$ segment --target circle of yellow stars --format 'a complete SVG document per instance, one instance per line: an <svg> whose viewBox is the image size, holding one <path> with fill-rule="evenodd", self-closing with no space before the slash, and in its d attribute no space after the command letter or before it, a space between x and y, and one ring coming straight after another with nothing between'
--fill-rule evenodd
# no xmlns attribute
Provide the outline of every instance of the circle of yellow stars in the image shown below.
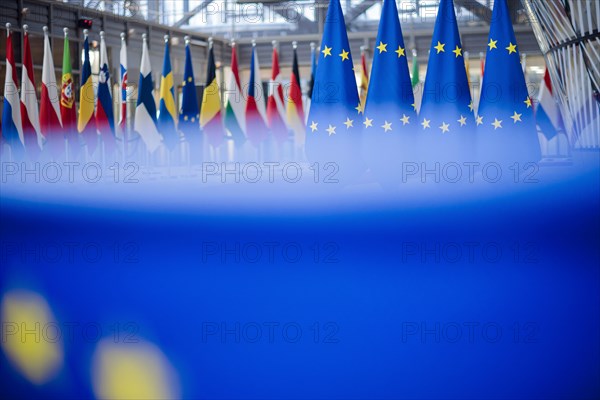
<svg viewBox="0 0 600 400"><path fill-rule="evenodd" d="M389 43L385 43L381 40L376 47L378 54L387 53ZM494 130L504 129L503 120L494 117L494 121L490 123ZM437 54L446 53L446 44L438 40L437 45L433 46ZM510 117L515 125L522 122L523 113L514 112ZM385 133L393 131L393 122L385 120L381 128ZM447 133L451 132L451 124L444 121L438 128L443 133ZM517 45L510 42L505 49L509 55L517 53ZM394 50L398 58L406 57L406 49L399 44L397 50ZM463 49L457 44L452 52L456 58L463 57ZM342 62L349 60L349 51L342 49L338 55ZM363 123L365 129L373 128L374 120L365 116ZM488 44L489 51L498 50L498 41L491 38ZM432 129L431 123L430 119L424 118L420 124L424 130ZM331 57L333 48L325 45L322 51L324 58ZM467 117L461 115L457 122L461 128L467 126ZM333 125L329 124L326 130L329 136L335 135L337 127ZM348 116L343 124L349 129L354 127L354 121ZM411 117L404 114L400 120L403 126L409 125ZM484 117L476 114L475 119L476 126L480 126L484 124ZM355 109L359 115L364 113L364 105L360 101ZM310 126L311 132L318 132L318 123L312 120ZM524 102L528 109L532 107L532 100L528 97ZM474 105L472 101L469 105L469 110L474 113ZM415 103L411 105L416 112L417 107ZM183 85L187 83L184 80Z"/></svg>

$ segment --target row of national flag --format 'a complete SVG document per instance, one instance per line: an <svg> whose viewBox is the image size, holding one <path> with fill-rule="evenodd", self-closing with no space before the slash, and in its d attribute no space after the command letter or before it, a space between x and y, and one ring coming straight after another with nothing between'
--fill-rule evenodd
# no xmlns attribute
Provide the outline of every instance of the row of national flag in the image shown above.
<svg viewBox="0 0 600 400"><path fill-rule="evenodd" d="M20 101L16 76L16 67L13 50L11 24L6 24L7 31L6 54L6 71L2 120L2 139L9 145L12 155L17 159L27 158L31 160L37 160L45 149L55 158L61 157L66 151L75 158L79 154L83 137L87 146L88 154L93 155L101 144L106 152L112 152L116 149L115 124L106 46L103 32L101 32L99 81L97 91L93 88L89 49L88 32L84 29L84 58L81 77L81 88L79 92L79 113L76 109L75 93L71 63L68 29L64 29L65 38L61 82L57 83L47 26L43 28L44 34L44 55L42 69L41 97L38 110L38 103L29 38L28 25L23 25L23 56Z"/></svg>
<svg viewBox="0 0 600 400"><path fill-rule="evenodd" d="M216 77L216 67L212 40L209 40L206 87L203 93L201 112L197 95L189 37L185 36L186 54L181 106L177 110L175 98L175 84L170 55L170 38L165 35L165 52L160 82L158 111L154 97L154 84L146 34L144 33L137 101L132 127L144 141L148 150L152 152L163 146L172 151L184 136L194 149L202 149L202 132L208 144L218 147L228 135L240 147L247 141L258 148L271 134L277 143L282 144L292 131L297 146L303 146L305 134L305 121L296 48L294 44L294 57L289 94L286 99L280 73L277 48L274 42L272 61L272 77L267 101L262 97L263 89L258 58L253 44L249 85L242 87L239 75L236 47L232 42L231 79L225 91L227 95L224 110L221 101L221 92ZM80 91L75 93L71 63L68 29L64 30L63 70L61 83L57 85L48 31L44 26L44 56L40 110L39 114L27 26L23 26L24 48L21 99L19 95L10 24L7 24L7 64L2 122L3 128L2 138L9 146L14 157L36 160L44 148L55 158L63 156L65 152L71 157L77 157L83 149L91 158L100 152L105 155L114 155L120 141L127 146L127 49L125 34L121 34L120 77L119 116L114 116L111 80L104 32L100 32L100 65L97 89L93 85L88 31L84 30L83 56ZM313 77L316 59L313 45ZM79 101L79 110L76 112L76 95Z"/></svg>
<svg viewBox="0 0 600 400"><path fill-rule="evenodd" d="M359 167L362 158L375 170L386 170L394 161L414 157L439 161L471 159L476 153L490 159L501 157L537 161L539 153L532 102L527 92L516 41L505 0L495 1L479 110L475 110L471 96L453 0L440 0L421 105L419 114L412 88L421 81L414 52L412 77L406 61L407 54L395 0L384 0L371 70L369 74L365 52L361 51L358 89L340 0L331 0L319 50L312 44L308 102L304 104L295 42L290 83L285 89L282 83L277 46L274 41L268 99L264 100L258 57L253 43L249 84L243 88L240 79L236 44L232 43L231 72L223 107L217 78L213 45L209 42L206 82L202 100L197 98L189 36L185 38L185 66L180 109L176 107L174 74L171 67L170 38L166 35L157 111L147 37L144 33L137 101L132 129L142 137L150 153L163 146L172 151L184 136L194 149L202 147L202 135L211 146L218 147L228 135L240 147L247 141L258 148L270 135L281 145L292 134L297 148L305 148L311 160L335 161L336 157ZM91 156L99 153L114 154L120 141L127 145L127 48L125 34L121 34L120 77L119 115L114 116L110 74L104 33L100 31L100 67L97 89L93 87L88 34L84 29L83 61L77 113L67 28L65 34L61 83L57 86L47 27L44 30L44 53L41 97L39 113L27 27L23 26L24 48L20 99L18 90L10 24L7 25L5 94L2 121L2 136L15 156L25 154L35 160L46 147L55 158L67 150L76 157L83 148ZM551 82L547 75L538 114L545 124L560 130L560 113L551 95Z"/></svg>

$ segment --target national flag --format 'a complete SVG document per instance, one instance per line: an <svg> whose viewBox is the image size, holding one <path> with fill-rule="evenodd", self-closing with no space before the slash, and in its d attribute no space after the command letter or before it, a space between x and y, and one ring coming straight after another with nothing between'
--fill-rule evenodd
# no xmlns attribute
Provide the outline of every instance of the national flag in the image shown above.
<svg viewBox="0 0 600 400"><path fill-rule="evenodd" d="M126 34L121 32L120 67L120 86L121 90L120 103L120 112L119 125L122 136L124 142L128 139L126 138L127 126L127 92L128 74L127 53Z"/></svg>
<svg viewBox="0 0 600 400"><path fill-rule="evenodd" d="M413 89L414 101L414 106L413 108L418 115L420 108L422 100L423 92L422 93L423 86L420 77L420 69L418 59L418 55L416 49L412 49L412 64L411 81L411 85Z"/></svg>
<svg viewBox="0 0 600 400"><path fill-rule="evenodd" d="M100 67L98 81L98 89L96 109L96 123L97 131L102 140L106 154L112 154L116 149L115 126L112 96L111 92L112 90L104 32L100 31Z"/></svg>
<svg viewBox="0 0 600 400"><path fill-rule="evenodd" d="M380 182L385 186L392 184L392 179L401 168L401 163L411 160L415 153L415 142L414 133L418 124L412 85L408 64L406 50L395 0L384 0L374 52L371 76L365 108L361 103L359 111L364 114L363 145L363 155Z"/></svg>
<svg viewBox="0 0 600 400"><path fill-rule="evenodd" d="M413 49L412 54L412 71L411 82L413 89L418 85L421 83L420 76L420 70L418 61L418 57L416 49Z"/></svg>
<svg viewBox="0 0 600 400"><path fill-rule="evenodd" d="M534 118L532 101L529 96L514 33L506 0L496 0L494 4L486 60L486 68L477 120L479 149L483 161L492 161L506 164L536 162L541 159L541 151Z"/></svg>
<svg viewBox="0 0 600 400"><path fill-rule="evenodd" d="M315 76L316 72L317 62L317 55L316 46L314 42L310 42L311 52L311 73L308 85L305 113L306 117L308 117L308 113L310 109L311 102Z"/></svg>
<svg viewBox="0 0 600 400"><path fill-rule="evenodd" d="M287 107L286 111L287 119L287 124L294 134L294 142L297 147L301 147L305 145L306 135L305 119L302 100L301 83L297 55L297 46L295 41L293 44L293 62L292 73L290 79L290 84L287 96Z"/></svg>
<svg viewBox="0 0 600 400"><path fill-rule="evenodd" d="M222 143L225 136L221 113L221 103L219 89L216 78L216 68L214 56L213 42L209 39L209 53L207 65L207 76L205 88L203 94L202 104L200 116L200 123L204 133L208 141L213 147L217 147Z"/></svg>
<svg viewBox="0 0 600 400"><path fill-rule="evenodd" d="M281 80L278 56L276 42L273 40L272 67L272 74L269 89L269 96L267 106L267 119L269 128L273 136L278 143L282 143L286 141L288 137L288 130L285 121L286 117L285 112L283 88Z"/></svg>
<svg viewBox="0 0 600 400"><path fill-rule="evenodd" d="M193 69L193 62L191 54L190 37L186 35L184 39L186 55L184 71L184 76L182 84L182 95L181 108L179 116L179 130L184 133L187 140L195 147L200 145L198 139L200 139L200 122L199 107Z"/></svg>
<svg viewBox="0 0 600 400"><path fill-rule="evenodd" d="M361 104L364 110L366 102L369 84L369 75L367 67L365 47L361 46L361 73L360 92L359 92Z"/></svg>
<svg viewBox="0 0 600 400"><path fill-rule="evenodd" d="M312 96L315 79L316 74L317 62L317 55L315 42L310 44L311 48L311 72L310 79L308 84L308 88L307 97L312 100Z"/></svg>
<svg viewBox="0 0 600 400"><path fill-rule="evenodd" d="M477 113L479 109L479 105L481 98L480 94L483 87L483 81L485 69L485 54L482 52L480 52L480 66L481 70L479 82L479 95L477 103Z"/></svg>
<svg viewBox="0 0 600 400"><path fill-rule="evenodd" d="M160 88L159 114L157 124L159 132L163 137L163 141L169 150L173 150L179 141L179 135L176 129L177 109L175 104L174 85L173 75L170 58L170 40L169 35L164 35L165 44L165 48L162 73L161 77Z"/></svg>
<svg viewBox="0 0 600 400"><path fill-rule="evenodd" d="M21 111L23 135L25 148L27 154L30 159L34 160L38 158L45 141L40 131L38 102L37 97L29 39L28 26L23 25L24 47L21 86Z"/></svg>
<svg viewBox="0 0 600 400"><path fill-rule="evenodd" d="M98 135L96 127L92 122L94 111L95 98L93 85L90 59L89 52L89 43L88 30L84 28L84 45L83 50L84 58L81 75L81 83L79 101L79 115L77 127L79 134L83 136L87 145L89 156L93 155L98 145Z"/></svg>
<svg viewBox="0 0 600 400"><path fill-rule="evenodd" d="M44 56L42 70L42 80L40 110L40 129L42 134L46 139L46 144L54 157L59 157L65 151L65 136L62 127L60 111L60 99L57 85L54 65L52 51L48 34L48 27L43 26L44 36Z"/></svg>
<svg viewBox="0 0 600 400"><path fill-rule="evenodd" d="M418 123L420 134L420 157L425 160L438 162L464 160L473 160L475 147L475 137L474 133L475 123L470 88L468 83L463 51L460 38L453 0L441 0L434 30Z"/></svg>
<svg viewBox="0 0 600 400"><path fill-rule="evenodd" d="M10 146L12 154L15 159L21 159L24 154L24 142L21 115L21 109L18 90L18 84L13 49L12 40L11 23L6 23L7 32L6 47L6 70L4 90L4 96L2 116L2 139Z"/></svg>
<svg viewBox="0 0 600 400"><path fill-rule="evenodd" d="M556 100L553 94L553 90L551 78L548 70L546 70L544 77L541 83L538 98L538 103L535 108L535 116L538 128L542 133L549 140L556 136L560 132L564 131L565 128L560 109Z"/></svg>
<svg viewBox="0 0 600 400"><path fill-rule="evenodd" d="M469 53L470 52L466 51L464 53L465 70L466 70L467 81L469 85L470 89L471 87L471 83L470 66L470 62Z"/></svg>
<svg viewBox="0 0 600 400"><path fill-rule="evenodd" d="M134 129L141 137L144 141L149 152L153 152L161 145L162 137L159 133L157 128L156 113L156 106L153 94L153 86L151 66L148 49L147 40L147 33L142 35L143 40L142 55L140 69L140 74L138 86L138 96L134 124Z"/></svg>
<svg viewBox="0 0 600 400"><path fill-rule="evenodd" d="M63 59L62 68L61 89L60 106L62 126L64 134L68 141L70 150L70 155L76 157L81 148L78 134L77 133L77 118L75 100L75 89L72 72L69 41L68 36L69 28L63 28L64 36Z"/></svg>
<svg viewBox="0 0 600 400"><path fill-rule="evenodd" d="M485 54L482 52L480 52L480 59L481 77L481 82L483 82L483 78L485 70Z"/></svg>
<svg viewBox="0 0 600 400"><path fill-rule="evenodd" d="M237 58L236 44L232 40L231 73L229 83L226 91L227 95L225 113L225 126L231 135L236 146L240 147L246 142L246 119L245 112L246 104L245 96L242 95Z"/></svg>
<svg viewBox="0 0 600 400"><path fill-rule="evenodd" d="M359 144L362 121L358 112L361 108L345 22L339 0L330 0L326 18L324 24L324 30L313 92L309 117L307 121L306 154L309 160L316 162L335 162L347 177L358 174L363 168L359 159Z"/></svg>
<svg viewBox="0 0 600 400"><path fill-rule="evenodd" d="M260 75L260 70L258 58L256 52L255 43L253 43L250 70L250 79L248 89L248 94L246 106L246 126L247 136L249 140L253 145L258 147L262 141L266 139L268 135L268 129L266 123L266 112L265 101L262 82Z"/></svg>

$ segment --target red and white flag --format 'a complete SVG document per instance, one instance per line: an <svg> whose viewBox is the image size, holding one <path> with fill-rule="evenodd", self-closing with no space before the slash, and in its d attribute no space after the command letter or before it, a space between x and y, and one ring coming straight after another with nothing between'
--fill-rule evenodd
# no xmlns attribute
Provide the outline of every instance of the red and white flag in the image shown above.
<svg viewBox="0 0 600 400"><path fill-rule="evenodd" d="M267 106L267 121L270 130L277 142L282 143L288 138L288 129L285 122L286 118L286 113L283 101L283 86L281 82L277 48L275 42L273 42L272 67L272 75L269 87L269 96Z"/></svg>
<svg viewBox="0 0 600 400"><path fill-rule="evenodd" d="M60 111L60 97L56 79L52 51L48 34L48 28L44 25L44 55L42 73L42 80L40 110L40 128L42 135L46 138L49 149L55 157L61 156L65 149L65 137L63 132Z"/></svg>
<svg viewBox="0 0 600 400"><path fill-rule="evenodd" d="M547 69L544 78L541 84L538 99L538 105L536 108L536 120L538 127L547 139L550 139L557 135L557 133L564 130L564 125L560 109L553 95L553 91L551 79Z"/></svg>
<svg viewBox="0 0 600 400"><path fill-rule="evenodd" d="M7 22L6 26L7 30L6 37L6 71L4 90L4 97L2 115L2 139L10 146L13 157L21 158L24 152L22 123L20 109L20 102L18 92L18 84L13 50L12 39L11 24Z"/></svg>
<svg viewBox="0 0 600 400"><path fill-rule="evenodd" d="M40 131L40 124L38 104L31 53L28 32L28 25L23 25L24 39L24 49L21 87L21 112L25 149L30 159L38 159L45 140Z"/></svg>

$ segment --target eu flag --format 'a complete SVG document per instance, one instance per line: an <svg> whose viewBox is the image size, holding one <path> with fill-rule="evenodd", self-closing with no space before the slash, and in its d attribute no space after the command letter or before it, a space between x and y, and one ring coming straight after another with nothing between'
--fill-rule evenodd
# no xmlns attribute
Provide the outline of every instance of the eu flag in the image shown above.
<svg viewBox="0 0 600 400"><path fill-rule="evenodd" d="M175 126L175 122L177 117L177 112L175 104L174 87L173 75L171 67L170 56L169 36L165 34L165 49L163 67L160 86L160 97L159 114L157 123L158 129L164 139L163 140L167 147L171 150L175 147L179 140L179 136Z"/></svg>
<svg viewBox="0 0 600 400"><path fill-rule="evenodd" d="M390 183L390 172L399 170L400 164L415 153L414 131L418 123L414 105L414 98L411 80L409 72L406 49L398 16L398 12L395 0L384 0L374 54L370 81L364 113L363 138L363 154L371 169L382 184Z"/></svg>
<svg viewBox="0 0 600 400"><path fill-rule="evenodd" d="M456 161L460 159L473 161L474 153L474 130L475 122L469 85L465 66L464 53L461 42L455 12L453 0L441 0L436 21L429 58L422 103L419 118L420 141L421 145L420 152L423 159L434 162Z"/></svg>
<svg viewBox="0 0 600 400"><path fill-rule="evenodd" d="M535 124L532 101L529 97L515 37L506 0L496 0L493 11L486 60L486 65L477 120L478 130L479 151L482 160L489 162L493 161L508 165L516 162L523 163L540 161L541 152Z"/></svg>
<svg viewBox="0 0 600 400"><path fill-rule="evenodd" d="M331 0L329 6L325 22L318 63L312 95L309 117L307 121L306 138L306 155L311 162L335 163L343 175L355 175L358 164L358 143L362 121L359 111L360 104L348 39L343 15L339 0Z"/></svg>
<svg viewBox="0 0 600 400"><path fill-rule="evenodd" d="M182 94L182 101L179 119L179 127L192 146L196 145L201 146L197 140L200 136L199 113L199 105L197 97L191 52L190 47L190 39L188 35L185 38L185 48L186 54Z"/></svg>

